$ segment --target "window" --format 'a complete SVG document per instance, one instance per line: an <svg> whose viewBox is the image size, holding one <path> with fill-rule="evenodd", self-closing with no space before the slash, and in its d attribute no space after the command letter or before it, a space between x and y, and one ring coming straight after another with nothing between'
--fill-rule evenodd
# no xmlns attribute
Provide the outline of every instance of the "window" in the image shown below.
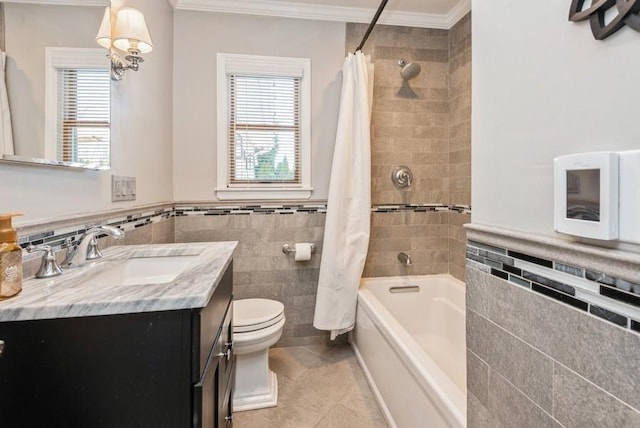
<svg viewBox="0 0 640 428"><path fill-rule="evenodd" d="M229 180L231 184L269 183L275 182L300 184L300 122L299 118L300 90L300 78L294 77L246 76L233 74L228 77L229 87L228 92L230 105L228 114L229 120Z"/></svg>
<svg viewBox="0 0 640 428"><path fill-rule="evenodd" d="M310 60L304 59L218 54L218 185L215 190L219 199L306 199L311 195L310 178L310 128L309 124L310 84Z"/></svg>
<svg viewBox="0 0 640 428"><path fill-rule="evenodd" d="M77 163L101 169L108 169L110 165L110 77L109 64L102 49L47 48L47 84L45 148L48 153L53 153L55 158L60 161Z"/></svg>
<svg viewBox="0 0 640 428"><path fill-rule="evenodd" d="M58 100L57 159L64 161L92 164L101 167L109 167L110 116L109 103L110 75L109 70L100 70L76 68L58 69Z"/></svg>

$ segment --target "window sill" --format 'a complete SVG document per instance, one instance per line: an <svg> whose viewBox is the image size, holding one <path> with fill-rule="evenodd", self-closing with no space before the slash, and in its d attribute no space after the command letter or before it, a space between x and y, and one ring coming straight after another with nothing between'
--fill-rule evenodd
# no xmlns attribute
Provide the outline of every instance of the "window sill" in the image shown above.
<svg viewBox="0 0 640 428"><path fill-rule="evenodd" d="M313 188L304 186L306 187L286 188L215 188L216 195L219 200L304 200L310 198Z"/></svg>

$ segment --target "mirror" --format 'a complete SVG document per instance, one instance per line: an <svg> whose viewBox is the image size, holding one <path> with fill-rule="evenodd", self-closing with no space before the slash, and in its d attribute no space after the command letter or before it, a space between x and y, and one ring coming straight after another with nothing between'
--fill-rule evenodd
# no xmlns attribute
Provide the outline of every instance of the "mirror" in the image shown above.
<svg viewBox="0 0 640 428"><path fill-rule="evenodd" d="M6 82L13 137L13 152L0 141L0 159L38 164L97 169L109 169L110 135L109 127L110 115L109 96L110 80L105 82L101 75L99 79L91 76L98 73L86 72L85 67L104 69L108 76L109 64L106 50L96 45L95 37L110 0L84 0L66 1L61 4L41 4L38 0L16 2L10 1L0 2L3 19ZM61 87L77 96L60 97L57 91ZM71 61L78 69L65 74L60 74L62 68L71 68ZM98 97L101 105L96 107Z"/></svg>

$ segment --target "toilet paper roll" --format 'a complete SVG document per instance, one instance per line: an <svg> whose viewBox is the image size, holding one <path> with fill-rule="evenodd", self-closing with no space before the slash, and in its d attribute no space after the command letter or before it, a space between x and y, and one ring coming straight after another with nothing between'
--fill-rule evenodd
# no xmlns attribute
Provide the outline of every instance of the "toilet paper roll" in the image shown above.
<svg viewBox="0 0 640 428"><path fill-rule="evenodd" d="M296 243L295 246L295 261L307 261L311 260L311 243Z"/></svg>

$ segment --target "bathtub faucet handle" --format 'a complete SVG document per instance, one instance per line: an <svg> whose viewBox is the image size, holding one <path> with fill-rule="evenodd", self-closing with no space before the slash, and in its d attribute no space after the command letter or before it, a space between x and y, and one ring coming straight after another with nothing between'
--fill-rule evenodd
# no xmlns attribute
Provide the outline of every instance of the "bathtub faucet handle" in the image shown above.
<svg viewBox="0 0 640 428"><path fill-rule="evenodd" d="M412 263L410 256L406 253L405 252L401 252L399 253L398 253L397 257L400 262L401 263L406 266L410 266Z"/></svg>
<svg viewBox="0 0 640 428"><path fill-rule="evenodd" d="M398 166L392 173L391 178L392 182L397 189L401 190L405 190L412 186L413 178L413 174L409 167L405 166Z"/></svg>

